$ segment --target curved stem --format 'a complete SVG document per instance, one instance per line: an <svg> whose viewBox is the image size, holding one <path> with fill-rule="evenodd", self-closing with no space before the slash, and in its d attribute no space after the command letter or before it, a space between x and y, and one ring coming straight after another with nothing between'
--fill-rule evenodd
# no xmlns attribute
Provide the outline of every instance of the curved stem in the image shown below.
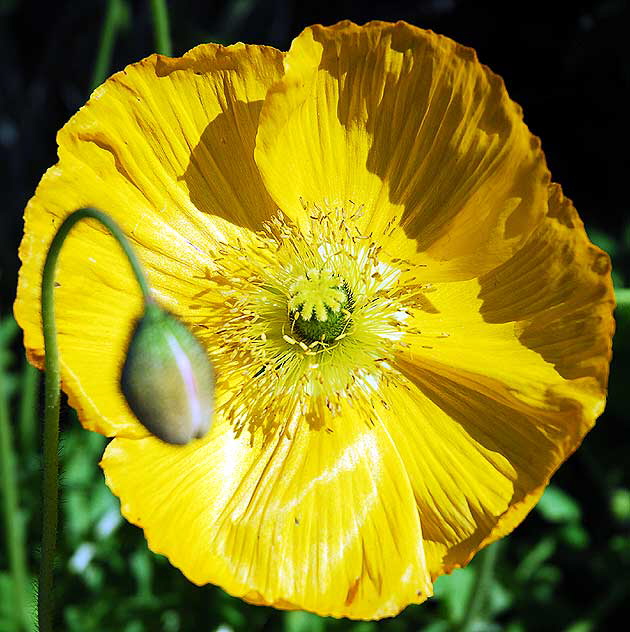
<svg viewBox="0 0 630 632"><path fill-rule="evenodd" d="M56 544L58 512L58 445L59 423L60 384L59 362L56 329L54 314L54 278L56 265L61 248L66 237L75 224L83 219L94 219L104 225L118 242L127 256L142 292L145 304L152 302L148 284L139 262L123 232L113 220L101 211L91 208L84 208L71 213L64 221L53 239L46 257L43 273L41 295L45 358L45 405L43 443L43 496L42 519L42 546L38 593L38 615L40 632L52 632L53 610L52 588L53 584L53 568Z"/></svg>

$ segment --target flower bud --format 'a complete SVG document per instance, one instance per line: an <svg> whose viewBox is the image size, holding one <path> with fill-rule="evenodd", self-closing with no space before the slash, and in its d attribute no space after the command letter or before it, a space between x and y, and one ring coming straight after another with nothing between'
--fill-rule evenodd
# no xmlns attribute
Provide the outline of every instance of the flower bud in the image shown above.
<svg viewBox="0 0 630 632"><path fill-rule="evenodd" d="M137 323L131 338L121 376L121 389L131 409L141 423L153 434L165 442L173 444L186 444L194 438L203 437L209 429L212 419L214 402L214 372L206 353L193 334L171 314L154 304L147 304L143 315Z"/></svg>

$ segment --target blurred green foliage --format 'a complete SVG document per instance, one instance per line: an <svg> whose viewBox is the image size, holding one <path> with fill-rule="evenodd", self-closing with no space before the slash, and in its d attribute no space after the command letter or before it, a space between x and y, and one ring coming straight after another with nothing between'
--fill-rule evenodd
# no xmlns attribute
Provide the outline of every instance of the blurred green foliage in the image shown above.
<svg viewBox="0 0 630 632"><path fill-rule="evenodd" d="M628 398L630 367L630 225L619 164L596 143L608 133L609 144L615 140L613 121L619 94L606 101L605 81L623 86L623 75L615 65L604 66L605 72L592 71L601 58L619 59L607 48L624 39L598 34L597 24L623 24L623 1L579 2L571 13L563 8L560 27L545 34L546 22L536 22L539 14L554 20L547 5L540 11L535 2L523 3L519 30L506 20L505 35L495 35L502 8L494 3L402 2L392 10L377 2L339 2L333 13L325 13L318 3L260 2L253 0L234 0L208 4L203 10L188 3L170 3L176 53L202 41L232 42L238 39L287 47L289 40L305 23L341 19L402 18L446 33L480 49L493 37L503 45L495 63L488 48L481 57L504 75L513 58L500 67L507 45L504 39L522 33L529 44L536 38L548 56L552 40L562 46L563 68L552 67L547 90L538 90L528 105L524 95L532 93L531 85L516 95L543 135L554 172L585 207L590 237L613 257L613 276L620 300L607 411L575 455L560 469L535 510L512 535L476 557L470 565L436 581L434 598L419 606L411 606L395 619L372 623L325 619L303 612L283 612L244 603L211 586L195 587L162 557L149 552L141 531L121 519L118 500L107 490L98 463L107 440L81 428L73 411L66 407L62 414L62 499L57 576L58 629L71 632L185 632L189 631L246 632L402 631L452 632L590 632L619 629L619 618L629 615L630 591L630 478L626 461L630 452ZM115 1L65 3L53 8L58 24L49 27L44 8L40 22L50 35L41 67L29 61L21 65L34 73L29 91L19 92L29 78L17 72L3 76L0 86L7 99L0 109L0 144L11 149L18 138L24 151L15 150L4 190L15 213L8 217L1 248L3 298L14 288L19 215L39 176L54 159L52 133L85 98L90 82L152 50L149 2ZM16 325L9 314L10 300L2 301L0 328L0 397L8 408L18 496L14 520L26 545L26 585L22 587L31 630L35 630L36 584L40 534L39 373L25 362ZM596 95L596 122L553 137L567 109L561 106L555 119L538 116L556 100L564 69L573 77L589 77L580 95ZM10 570L6 528L0 525L0 632L16 631L16 588ZM71 29L77 30L70 74L63 54L59 61L69 81L53 91L45 82L61 37ZM3 48L17 26L29 32L19 21L33 6L19 0L0 0L0 18L15 17L16 22L0 21L0 50L9 61L15 58ZM595 174L592 180L571 173L567 149L570 136L581 144L585 173ZM516 72L545 74L534 53L525 55ZM488 584L471 621L471 604L482 570ZM15 128L3 105L14 104L25 125ZM591 66L582 42L598 45ZM44 102L57 115L40 117ZM531 23L540 26L535 38L531 38ZM584 111L593 112L594 102L585 101ZM266 33L255 30L260 23L268 25ZM477 30L480 42L465 34ZM109 28L105 19L108 5L111 11ZM573 107L580 108L580 100L571 97ZM43 136L51 142L42 150ZM459 20L447 21L459 11Z"/></svg>

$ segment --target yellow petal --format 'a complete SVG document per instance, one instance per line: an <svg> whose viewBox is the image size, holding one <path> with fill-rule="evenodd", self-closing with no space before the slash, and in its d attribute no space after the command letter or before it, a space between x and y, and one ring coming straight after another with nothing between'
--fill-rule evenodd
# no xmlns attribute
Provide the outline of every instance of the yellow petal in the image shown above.
<svg viewBox="0 0 630 632"><path fill-rule="evenodd" d="M419 520L409 481L396 450L380 420L372 427L349 406L341 415L316 431L304 419L296 420L285 434L264 444L250 442L249 436L235 437L228 423L218 417L207 439L176 449L151 438L137 440L115 439L108 448L102 464L108 485L121 498L123 515L143 528L151 550L164 554L195 583L216 583L232 594L256 603L291 609L303 609L326 615L368 619L394 615L409 603L424 601L432 592L426 568Z"/></svg>
<svg viewBox="0 0 630 632"><path fill-rule="evenodd" d="M534 406L526 406L516 399L503 398L500 390L485 392L475 385L463 383L418 367L407 367L409 390L390 398L393 423L388 427L403 459L413 485L425 539L428 543L427 556L432 577L466 564L480 547L498 537L497 526L516 512L519 522L531 507L555 470L575 449L591 425L577 403L564 403L555 410L543 410Z"/></svg>
<svg viewBox="0 0 630 632"><path fill-rule="evenodd" d="M404 373L409 365L422 367L478 389L482 392L497 391L505 398L516 398L524 404L545 409L554 409L558 399L577 400L589 410L589 417L594 418L602 412L605 395L603 389L591 378L566 379L536 351L527 347L519 338L521 323L512 321L495 323L484 321L484 304L480 297L483 287L478 280L434 284L432 293L428 294L432 311L416 314L407 322L421 332L411 339L409 348L398 355L399 367ZM554 344L553 332L546 342ZM507 289L503 296L506 301L510 300Z"/></svg>
<svg viewBox="0 0 630 632"><path fill-rule="evenodd" d="M263 108L256 146L256 159L268 189L280 208L293 217L300 217L301 200L318 206L354 208L364 205L366 230L379 233L395 218L402 228L395 231L387 247L398 256L411 257L419 250L431 261L442 262L435 272L468 279L501 263L520 246L545 212L548 175L538 141L524 125L520 108L508 98L502 80L477 61L474 51L445 38L400 22L396 24L373 22L361 27L344 21L333 27L312 26L295 39L285 61L286 74L271 90Z"/></svg>
<svg viewBox="0 0 630 632"><path fill-rule="evenodd" d="M570 200L564 197L559 185L554 184L549 188L548 217L536 230L523 248L504 264L481 278L479 298L482 302L481 313L485 321L492 323L518 322L517 333L521 344L538 353L566 379L589 378L603 395L607 384L614 321L612 315L614 307L614 295L610 273L611 267L608 255L590 242L585 232L583 224Z"/></svg>
<svg viewBox="0 0 630 632"><path fill-rule="evenodd" d="M576 449L604 407L613 328L612 312L614 305L608 256L589 242L575 210L557 186L550 187L549 214L521 250L500 267L477 280L437 284L427 295L427 309L411 319L420 332L406 352L398 355L397 366L411 382L409 403L392 397L394 418L399 421L389 429L406 465L418 503L432 576L466 563L479 548L512 530L535 504L553 472Z"/></svg>
<svg viewBox="0 0 630 632"><path fill-rule="evenodd" d="M239 45L227 48L204 44L176 60L154 55L111 77L58 134L59 162L46 173L25 212L25 233L20 249L22 265L15 309L16 318L25 331L25 344L32 362L43 366L39 295L44 257L55 230L68 213L82 206L95 206L109 213L129 235L148 272L150 282L159 300L177 314L186 314L210 263L208 248L219 240L232 240L247 226L256 226L276 209L262 184L252 157L258 116L266 91L282 70L282 53L271 48ZM67 240L58 263L56 298L63 385L85 426L105 434L144 435L119 393L118 382L124 349L140 307L139 292L119 248L103 228L91 223L77 225Z"/></svg>
<svg viewBox="0 0 630 632"><path fill-rule="evenodd" d="M526 442L520 432L514 448L508 441L518 436L513 433L517 423L525 419L522 415L517 418L505 407L471 389L462 389L456 384L414 367L409 369L409 379L404 388L393 389L386 386L381 389L381 395L388 403L391 412L387 428L403 460L413 488L420 518L431 577L436 577L467 561L509 506L514 495L516 481L520 475L522 484L527 486L536 467L544 464L544 459L533 463L525 471L517 472L523 453L530 447L536 434L535 425ZM508 423L502 417L507 411L514 424Z"/></svg>
<svg viewBox="0 0 630 632"><path fill-rule="evenodd" d="M411 346L403 360L459 380L473 381L480 388L495 389L498 384L505 395L544 409L554 409L562 398L580 403L590 424L603 410L614 325L612 314L614 303L609 260L606 254L590 243L574 208L556 185L549 188L549 213L521 250L501 266L475 280L435 284L425 293L426 309L415 313L408 323L421 332L411 339ZM432 271L430 266L421 272L430 281Z"/></svg>
<svg viewBox="0 0 630 632"><path fill-rule="evenodd" d="M586 418L587 430L604 408L615 324L613 319L614 295L610 272L611 268L609 256L589 242L580 219L570 200L564 197L559 185L551 185L549 193L549 215L519 254L483 279L484 318L490 321L501 321L511 318L521 320L518 327L520 342L542 356L564 379L578 382L585 393L593 393L594 411L580 411ZM544 491L546 480L533 488L503 516L483 544L493 541L511 532L536 503ZM564 441L564 450L567 456L579 446L585 430L579 429L578 436ZM491 289L505 284L505 291L500 293ZM521 289L517 290L509 283L514 281Z"/></svg>

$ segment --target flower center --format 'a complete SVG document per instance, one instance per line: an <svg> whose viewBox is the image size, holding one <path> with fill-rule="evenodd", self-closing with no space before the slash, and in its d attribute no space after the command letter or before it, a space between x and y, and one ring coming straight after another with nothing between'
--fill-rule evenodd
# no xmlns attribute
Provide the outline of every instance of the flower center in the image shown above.
<svg viewBox="0 0 630 632"><path fill-rule="evenodd" d="M237 435L245 431L268 438L299 421L319 429L349 405L369 418L374 414L373 398L378 397L379 384L397 384L396 356L409 348L408 338L424 335L409 324L410 316L425 305L424 293L431 286L408 274L411 264L387 251L389 235L362 232L362 209L349 202L349 207L333 208L304 204L304 216L296 224L279 214L263 226L261 232L242 232L233 244L221 240L211 254L212 267L206 273L208 288L199 294L199 303L190 307L196 310L198 329L217 368L217 412L232 424Z"/></svg>
<svg viewBox="0 0 630 632"><path fill-rule="evenodd" d="M318 341L326 343L332 343L344 334L350 323L350 316L353 310L354 303L351 291L346 281L337 275L325 270L310 269L296 279L289 288L289 314L295 331L305 342L310 343Z"/></svg>

